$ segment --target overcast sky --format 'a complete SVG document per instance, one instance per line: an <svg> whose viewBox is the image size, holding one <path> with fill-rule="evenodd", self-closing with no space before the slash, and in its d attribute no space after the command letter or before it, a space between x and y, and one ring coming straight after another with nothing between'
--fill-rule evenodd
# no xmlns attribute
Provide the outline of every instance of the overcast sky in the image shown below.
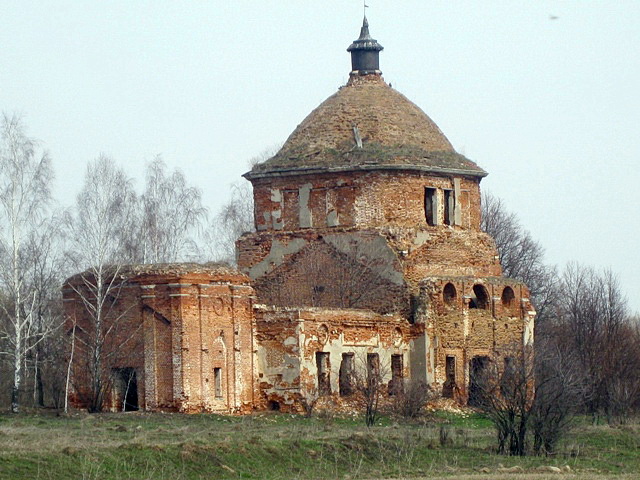
<svg viewBox="0 0 640 480"><path fill-rule="evenodd" d="M248 169L248 160L274 145L282 143L309 112L347 81L351 63L346 48L359 34L363 7L359 0L233 1L0 1L0 111L22 113L30 135L39 138L53 158L56 174L56 194L62 204L71 204L79 190L87 162L103 152L113 157L142 183L143 166L159 153L170 166L182 169L190 181L202 189L207 206L214 212L227 194L229 185ZM367 0L372 35L385 47L380 58L384 78L418 105L438 124L455 148L489 172L481 187L502 198L546 249L548 262L561 265L571 260L616 271L633 309L640 312L640 0L569 1Z"/></svg>

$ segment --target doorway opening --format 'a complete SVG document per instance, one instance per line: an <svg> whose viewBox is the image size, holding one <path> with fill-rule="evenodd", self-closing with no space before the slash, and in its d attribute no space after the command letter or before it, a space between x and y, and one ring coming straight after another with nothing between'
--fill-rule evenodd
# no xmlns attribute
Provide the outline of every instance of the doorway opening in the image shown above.
<svg viewBox="0 0 640 480"><path fill-rule="evenodd" d="M122 411L135 411L139 410L137 381L136 370L131 367L126 367L124 368L118 368L114 369L115 383L115 389L117 396L117 402Z"/></svg>
<svg viewBox="0 0 640 480"><path fill-rule="evenodd" d="M469 392L468 405L471 406L477 407L482 405L484 401L486 392L486 375L490 360L488 356L474 356L470 363L470 375Z"/></svg>
<svg viewBox="0 0 640 480"><path fill-rule="evenodd" d="M445 398L454 398L454 392L457 388L456 381L456 357L451 355L447 355L446 357L445 370L445 374L446 378L443 385L443 389L442 396Z"/></svg>

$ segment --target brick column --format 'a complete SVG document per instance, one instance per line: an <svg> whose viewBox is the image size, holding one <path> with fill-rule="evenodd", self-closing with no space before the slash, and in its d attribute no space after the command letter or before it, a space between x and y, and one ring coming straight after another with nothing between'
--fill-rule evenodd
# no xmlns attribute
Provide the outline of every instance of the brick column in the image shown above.
<svg viewBox="0 0 640 480"><path fill-rule="evenodd" d="M158 407L157 381L157 357L155 321L152 309L145 308L145 304L155 311L155 285L141 285L141 316L143 324L144 356L144 379L145 399L143 408L146 410L151 410Z"/></svg>

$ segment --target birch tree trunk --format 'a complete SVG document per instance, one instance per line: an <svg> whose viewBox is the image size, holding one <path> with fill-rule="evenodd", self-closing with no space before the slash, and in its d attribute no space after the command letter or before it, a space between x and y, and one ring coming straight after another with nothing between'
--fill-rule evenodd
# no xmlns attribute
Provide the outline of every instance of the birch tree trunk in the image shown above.
<svg viewBox="0 0 640 480"><path fill-rule="evenodd" d="M36 154L36 141L26 136L19 118L3 115L1 130L0 155L0 214L3 220L0 224L0 252L10 257L9 262L5 258L0 261L0 276L10 307L3 303L2 308L8 318L7 331L2 332L8 343L8 348L3 353L12 357L13 377L11 396L11 412L19 412L19 396L23 375L23 367L27 352L38 343L28 343L29 338L35 331L33 323L33 310L35 305L33 292L28 291L24 281L26 268L21 257L23 253L23 242L27 235L37 227L39 218L45 214L50 200L50 184L52 172L48 155L44 153L39 158Z"/></svg>
<svg viewBox="0 0 640 480"><path fill-rule="evenodd" d="M118 321L122 318L109 307L117 301L123 281L120 277L123 264L131 260L131 240L137 228L137 199L132 187L132 183L123 170L117 167L111 159L101 156L88 166L82 191L77 198L75 214L67 219L68 228L72 233L72 238L75 266L78 270L87 269L79 275L76 282L69 285L80 299L81 309L78 320L84 336L82 340L76 335L78 329L74 328L74 342L81 342L75 352L76 359L86 365L88 374L88 397L83 400L90 412L98 412L103 409L105 396L109 389L112 357L118 350L117 345L112 345ZM73 369L72 364L69 368L69 377Z"/></svg>

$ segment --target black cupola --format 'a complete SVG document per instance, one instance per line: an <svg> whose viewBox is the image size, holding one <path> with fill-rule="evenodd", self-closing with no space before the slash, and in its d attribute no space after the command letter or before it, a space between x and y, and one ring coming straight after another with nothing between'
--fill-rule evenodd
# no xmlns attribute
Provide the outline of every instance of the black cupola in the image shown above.
<svg viewBox="0 0 640 480"><path fill-rule="evenodd" d="M379 52L384 49L377 41L370 36L368 22L365 15L359 38L348 47L347 51L351 53L352 71L357 72L362 75L371 74L379 74Z"/></svg>

